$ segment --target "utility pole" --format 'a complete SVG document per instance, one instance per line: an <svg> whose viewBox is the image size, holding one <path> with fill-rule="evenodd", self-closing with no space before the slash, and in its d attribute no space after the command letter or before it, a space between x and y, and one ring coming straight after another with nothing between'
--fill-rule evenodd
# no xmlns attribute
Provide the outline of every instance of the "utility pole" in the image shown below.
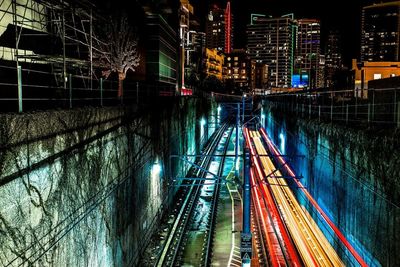
<svg viewBox="0 0 400 267"><path fill-rule="evenodd" d="M239 175L238 170L239 172L238 158L239 140L239 136L240 118L240 103L237 103L237 107L236 122L236 131L235 148L235 177L237 178Z"/></svg>
<svg viewBox="0 0 400 267"><path fill-rule="evenodd" d="M245 93L242 97L242 124L244 124L245 116L245 101L246 95Z"/></svg>
<svg viewBox="0 0 400 267"><path fill-rule="evenodd" d="M19 113L23 113L23 104L22 85L22 69L20 65L19 64L19 45L20 35L22 32L22 30L19 31L17 26L18 22L17 7L17 1L13 0L12 3L13 18L13 22L15 27L15 48L14 52L16 64L17 76L17 84L18 104L18 109Z"/></svg>
<svg viewBox="0 0 400 267"><path fill-rule="evenodd" d="M243 175L244 179L243 188L243 224L241 236L241 252L242 266L250 266L251 262L252 254L252 236L250 226L250 213L251 205L250 201L251 196L250 187L250 156L249 151L250 150L246 149L243 154L244 158L244 164ZM245 143L243 148L245 149Z"/></svg>

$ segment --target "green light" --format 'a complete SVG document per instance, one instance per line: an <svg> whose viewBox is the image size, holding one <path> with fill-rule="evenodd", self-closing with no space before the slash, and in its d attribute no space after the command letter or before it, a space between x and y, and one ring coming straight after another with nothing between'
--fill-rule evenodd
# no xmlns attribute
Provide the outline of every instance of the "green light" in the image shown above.
<svg viewBox="0 0 400 267"><path fill-rule="evenodd" d="M253 22L257 20L258 17L266 17L266 15L260 14L251 14L251 25L253 25Z"/></svg>

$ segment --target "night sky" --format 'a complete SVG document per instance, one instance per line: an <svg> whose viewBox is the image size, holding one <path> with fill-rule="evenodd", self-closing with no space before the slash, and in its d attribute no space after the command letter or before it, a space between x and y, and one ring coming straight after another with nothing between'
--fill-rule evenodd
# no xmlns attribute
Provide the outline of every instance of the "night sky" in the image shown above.
<svg viewBox="0 0 400 267"><path fill-rule="evenodd" d="M246 38L245 34L246 24L250 22L250 13L258 13L278 16L294 12L295 18L317 18L321 19L322 35L322 46L324 46L324 40L327 34L330 29L339 31L343 43L342 47L345 64L349 66L351 62L351 58L359 58L360 41L361 7L373 3L373 0L349 0L345 1L303 0L231 0L232 7L235 18L235 48L244 48L246 43ZM207 10L210 5L216 3L222 6L226 6L226 0L190 0L195 8L195 14L204 21Z"/></svg>

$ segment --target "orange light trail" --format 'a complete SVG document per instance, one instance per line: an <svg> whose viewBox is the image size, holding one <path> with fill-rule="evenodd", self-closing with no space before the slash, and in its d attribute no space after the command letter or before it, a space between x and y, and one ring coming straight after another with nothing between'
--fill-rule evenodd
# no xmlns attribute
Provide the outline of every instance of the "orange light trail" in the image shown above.
<svg viewBox="0 0 400 267"><path fill-rule="evenodd" d="M297 178L293 171L288 165L268 136L264 128L261 128L261 132L263 137L269 148L280 162L282 165L294 180L299 188L305 194L307 198L331 228L337 236L357 261L362 267L368 266L366 263L338 228L330 219L314 199L309 192L305 188L301 182Z"/></svg>

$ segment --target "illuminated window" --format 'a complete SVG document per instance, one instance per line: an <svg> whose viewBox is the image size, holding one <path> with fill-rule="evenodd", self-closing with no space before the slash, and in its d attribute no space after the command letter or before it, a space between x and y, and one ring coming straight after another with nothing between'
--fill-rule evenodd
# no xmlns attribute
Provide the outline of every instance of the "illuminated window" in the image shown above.
<svg viewBox="0 0 400 267"><path fill-rule="evenodd" d="M374 80L381 79L382 78L382 74L374 74Z"/></svg>

